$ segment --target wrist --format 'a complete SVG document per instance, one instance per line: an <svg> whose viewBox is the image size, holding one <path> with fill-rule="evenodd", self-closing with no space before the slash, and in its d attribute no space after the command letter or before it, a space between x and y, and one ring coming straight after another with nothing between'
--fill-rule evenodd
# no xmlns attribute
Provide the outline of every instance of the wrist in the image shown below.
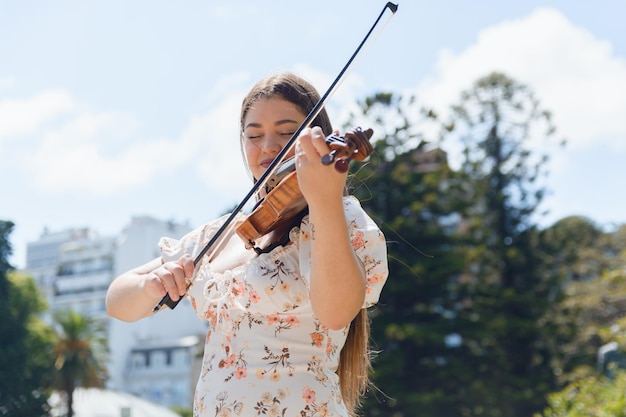
<svg viewBox="0 0 626 417"><path fill-rule="evenodd" d="M311 200L307 202L309 209L309 213L313 214L314 213L330 213L335 214L340 212L343 213L343 195L336 195L328 198L328 196Z"/></svg>

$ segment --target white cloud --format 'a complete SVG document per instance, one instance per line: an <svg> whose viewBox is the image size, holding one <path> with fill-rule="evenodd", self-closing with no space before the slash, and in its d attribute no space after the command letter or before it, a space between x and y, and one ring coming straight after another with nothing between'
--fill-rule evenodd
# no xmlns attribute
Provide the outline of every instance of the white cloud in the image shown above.
<svg viewBox="0 0 626 417"><path fill-rule="evenodd" d="M0 102L0 134L0 141L16 136L23 135L35 132L44 124L66 113L70 112L74 109L76 104L72 97L65 90L48 90L40 93L33 97L25 99L6 99Z"/></svg>
<svg viewBox="0 0 626 417"><path fill-rule="evenodd" d="M569 147L583 147L603 141L605 146L617 148L626 147L625 140L615 140L626 135L626 59L615 55L609 43L596 38L588 31L571 23L559 12L553 9L541 8L525 18L503 22L481 31L475 44L456 55L448 50L441 51L434 74L421 84L419 94L424 102L442 109L453 103L458 102L459 92L470 88L474 81L492 71L501 71L531 88L544 107L552 111L560 135L568 139Z"/></svg>
<svg viewBox="0 0 626 417"><path fill-rule="evenodd" d="M240 191L249 187L251 183L246 174L244 165L239 149L239 114L242 98L244 94L239 88L235 88L227 95L222 97L219 103L201 116L194 118L182 136L182 143L195 143L199 149L194 163L198 173L211 190L240 196Z"/></svg>
<svg viewBox="0 0 626 417"><path fill-rule="evenodd" d="M13 127L4 127L7 136L18 134L23 135L19 146L11 150L11 157L16 156L21 159L24 170L39 189L52 193L68 193L77 192L95 195L109 195L117 192L143 187L161 177L178 174L184 166L192 165L209 189L229 198L239 198L252 185L246 173L239 147L239 114L242 99L250 85L249 74L237 72L215 82L215 89L206 95L206 111L191 118L186 128L176 138L146 138L141 136L141 124L132 115L115 112L97 112L86 108L63 90L44 92L30 99L5 101L0 110L14 121ZM306 73L318 83L328 82L324 75L310 68L306 68Z"/></svg>
<svg viewBox="0 0 626 417"><path fill-rule="evenodd" d="M99 113L83 112L74 115L72 119L58 128L49 131L42 135L42 139L33 153L26 156L26 163L37 185L48 192L71 192L76 191L102 195L143 185L157 173L182 163L184 159L189 157L190 152L172 152L175 147L171 140L163 139L137 140L128 141L128 138L136 134L135 122L131 116L115 113Z"/></svg>
<svg viewBox="0 0 626 417"><path fill-rule="evenodd" d="M0 104L0 118L12 121L0 127L5 136L21 135L19 146L12 147L10 155L1 155L5 158L17 157L21 159L24 169L38 188L50 193L75 192L104 195L141 187L163 176L174 175L176 170L187 164L195 165L210 189L226 192L249 186L237 146L239 105L243 96L242 85L247 78L241 74L236 74L217 82L215 91L211 92L209 107L203 114L191 118L188 126L175 138L142 138L140 124L132 115L113 112L97 112L86 109L67 93L62 91L44 92L30 99L6 100ZM239 171L242 175L231 175ZM229 176L227 182L223 173Z"/></svg>

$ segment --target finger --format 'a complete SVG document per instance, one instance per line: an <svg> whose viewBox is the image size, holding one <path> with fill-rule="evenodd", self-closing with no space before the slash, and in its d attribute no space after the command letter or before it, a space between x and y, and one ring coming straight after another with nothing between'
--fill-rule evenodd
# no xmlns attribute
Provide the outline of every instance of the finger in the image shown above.
<svg viewBox="0 0 626 417"><path fill-rule="evenodd" d="M294 148L296 161L305 156L304 150L303 150L299 140L299 138Z"/></svg>
<svg viewBox="0 0 626 417"><path fill-rule="evenodd" d="M164 264L163 268L158 274L160 278L162 283L170 297L173 301L177 301L180 297L180 292L176 283L175 275L171 270L167 269Z"/></svg>
<svg viewBox="0 0 626 417"><path fill-rule="evenodd" d="M161 279L156 274L156 270L149 275L144 283L144 287L148 295L152 297L162 297L166 295L167 291Z"/></svg>
<svg viewBox="0 0 626 417"><path fill-rule="evenodd" d="M184 296L186 294L188 286L188 281L184 267L177 263L176 263L172 270L176 286L177 292L180 296ZM192 273L193 275L193 270Z"/></svg>
<svg viewBox="0 0 626 417"><path fill-rule="evenodd" d="M311 142L317 153L320 157L329 153L330 152L330 148L326 142L326 137L324 133L320 127L313 127L311 134L311 138L312 136Z"/></svg>
<svg viewBox="0 0 626 417"><path fill-rule="evenodd" d="M303 154L310 158L314 158L319 156L318 152L313 144L313 137L314 133L313 132L315 128L311 129L312 128L306 128L299 137L298 144L300 149L301 149Z"/></svg>
<svg viewBox="0 0 626 417"><path fill-rule="evenodd" d="M194 271L195 268L193 259L191 255L185 254L180 258L178 262L179 264L183 268L184 276L185 278L189 279L193 277Z"/></svg>
<svg viewBox="0 0 626 417"><path fill-rule="evenodd" d="M156 271L163 285L173 301L177 301L180 297L185 294L186 290L185 275L182 266L174 262L168 262Z"/></svg>
<svg viewBox="0 0 626 417"><path fill-rule="evenodd" d="M296 160L306 156L306 152L305 149L312 149L312 146L310 145L311 137L311 129L307 127L308 128L304 128L298 137L294 147Z"/></svg>

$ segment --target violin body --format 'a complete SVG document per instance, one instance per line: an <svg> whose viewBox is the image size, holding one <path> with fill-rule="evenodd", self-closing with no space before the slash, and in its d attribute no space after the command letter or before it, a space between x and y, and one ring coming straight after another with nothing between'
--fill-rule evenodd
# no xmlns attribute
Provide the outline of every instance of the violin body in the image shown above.
<svg viewBox="0 0 626 417"><path fill-rule="evenodd" d="M295 169L295 158L291 158L283 164L274 176L269 177L266 188L267 195L255 207L250 215L236 226L235 231L245 244L247 249L255 248L255 241L261 237L275 230L283 231L307 207L307 203L300 189ZM322 157L322 163L329 165L334 162L336 171L346 172L351 160L363 161L372 153L373 147L369 141L373 133L372 129L363 130L356 128L347 132L344 137L331 135L326 138L326 142L331 149L330 153Z"/></svg>
<svg viewBox="0 0 626 417"><path fill-rule="evenodd" d="M307 203L299 188L297 176L295 170L286 176L280 183L280 186L275 187L261 202L251 214L242 222L236 226L236 232L244 242L248 250L254 248L256 239L267 234L273 230L280 230L287 225L303 210L307 207Z"/></svg>

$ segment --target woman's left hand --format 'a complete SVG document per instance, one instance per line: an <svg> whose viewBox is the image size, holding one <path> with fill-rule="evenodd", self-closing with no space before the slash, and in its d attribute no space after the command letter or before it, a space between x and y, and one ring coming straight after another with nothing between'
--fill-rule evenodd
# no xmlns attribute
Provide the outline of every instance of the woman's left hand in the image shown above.
<svg viewBox="0 0 626 417"><path fill-rule="evenodd" d="M329 198L333 199L342 198L348 173L341 173L334 169L334 165L326 166L321 161L322 157L330 152L330 148L326 143L326 137L320 127L305 128L301 133L295 146L296 168L299 186L309 206L316 206L320 204L324 204Z"/></svg>

